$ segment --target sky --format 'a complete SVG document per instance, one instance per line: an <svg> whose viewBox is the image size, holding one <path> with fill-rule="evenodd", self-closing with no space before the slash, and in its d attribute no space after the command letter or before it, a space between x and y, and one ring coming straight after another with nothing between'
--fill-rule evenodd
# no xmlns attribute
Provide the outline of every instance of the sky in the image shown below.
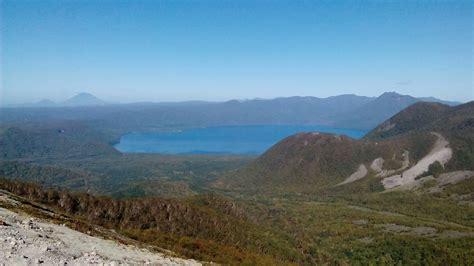
<svg viewBox="0 0 474 266"><path fill-rule="evenodd" d="M474 99L473 70L473 3L469 1L315 1L283 0L228 1L224 0L162 1L141 0L49 1L0 0L1 74L0 103L7 104L37 101L46 98L59 102L82 92L88 92L110 102L209 100L218 101L233 99L270 98L298 95L324 97L342 94L377 96L386 91L393 91L414 96L432 96L448 100L469 101Z"/></svg>

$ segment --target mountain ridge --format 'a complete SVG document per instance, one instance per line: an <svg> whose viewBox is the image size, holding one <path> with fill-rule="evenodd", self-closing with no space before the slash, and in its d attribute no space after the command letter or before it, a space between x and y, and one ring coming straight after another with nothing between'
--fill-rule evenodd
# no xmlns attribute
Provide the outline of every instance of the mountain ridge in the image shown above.
<svg viewBox="0 0 474 266"><path fill-rule="evenodd" d="M104 105L107 103L102 100L91 94L90 93L82 92L63 102L59 104L65 106L89 106L100 105Z"/></svg>
<svg viewBox="0 0 474 266"><path fill-rule="evenodd" d="M147 101L143 101L124 103L109 103L88 92L81 92L63 101L55 102L47 98L31 103L23 103L5 106L6 107L37 107L52 106L57 107L78 105L76 106L99 105L109 104L120 105L137 105L142 104L171 105L194 104L219 103L225 103L234 102L243 103L256 101L261 102L269 101L300 100L318 100L322 101L327 100L327 101L345 98L362 98L374 100L381 97L398 96L407 96L417 100L417 101L438 102L452 106L461 104L463 102L445 100L432 97L415 97L408 95L403 95L393 91L389 92L385 92L378 96L365 96L354 94L342 94L325 97L309 96L292 96L269 98L234 99L232 99L225 101L212 101L200 100L178 101L161 102ZM88 101L82 103L77 101L82 101L84 100Z"/></svg>
<svg viewBox="0 0 474 266"><path fill-rule="evenodd" d="M112 128L120 134L132 131L156 131L170 129L177 129L218 126L286 124L315 125L359 129L371 129L406 107L421 100L416 98L391 92L385 93L378 97L367 97L348 94L324 98L310 97L299 97L277 98L268 100L262 99L244 100L246 101L233 100L225 102L202 102L162 103L106 104L100 100L95 104L87 106L81 105L59 106L55 108L1 108L0 124L22 120L42 122L49 120L77 120L88 121L99 127L107 125L108 130Z"/></svg>

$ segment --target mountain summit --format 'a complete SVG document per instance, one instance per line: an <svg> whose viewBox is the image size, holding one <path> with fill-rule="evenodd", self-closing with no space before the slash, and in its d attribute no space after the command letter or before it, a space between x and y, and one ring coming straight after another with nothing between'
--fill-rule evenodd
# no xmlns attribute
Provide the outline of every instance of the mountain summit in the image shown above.
<svg viewBox="0 0 474 266"><path fill-rule="evenodd" d="M99 105L103 105L107 104L104 101L89 93L80 93L75 96L69 99L62 103L62 105L67 106L86 106Z"/></svg>

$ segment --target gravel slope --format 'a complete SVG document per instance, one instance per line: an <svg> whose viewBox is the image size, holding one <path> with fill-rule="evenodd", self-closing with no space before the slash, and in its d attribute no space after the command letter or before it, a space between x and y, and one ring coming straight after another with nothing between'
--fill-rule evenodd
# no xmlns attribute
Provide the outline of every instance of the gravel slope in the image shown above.
<svg viewBox="0 0 474 266"><path fill-rule="evenodd" d="M163 254L151 252L145 249L140 249L134 246L130 246L117 243L113 241L91 236L71 229L67 227L38 220L29 216L13 212L4 208L0 208L0 265L35 265L39 264L48 265L92 265L90 264L110 265L202 265L196 261L170 257Z"/></svg>
<svg viewBox="0 0 474 266"><path fill-rule="evenodd" d="M430 153L423 158L416 164L399 175L394 175L386 178L382 180L382 184L384 185L385 189L391 189L400 186L415 183L415 178L423 173L428 170L429 165L437 161L443 165L451 159L452 155L452 150L449 146L449 142L441 135L433 132L438 138L433 148Z"/></svg>
<svg viewBox="0 0 474 266"><path fill-rule="evenodd" d="M364 164L360 164L357 170L352 175L347 178L342 182L337 185L337 186L345 184L351 183L360 179L366 176L368 172L368 171L365 165Z"/></svg>

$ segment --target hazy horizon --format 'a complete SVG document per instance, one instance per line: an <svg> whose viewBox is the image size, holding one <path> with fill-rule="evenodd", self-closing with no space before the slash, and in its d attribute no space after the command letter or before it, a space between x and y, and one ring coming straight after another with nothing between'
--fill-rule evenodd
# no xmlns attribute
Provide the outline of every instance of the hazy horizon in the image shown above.
<svg viewBox="0 0 474 266"><path fill-rule="evenodd" d="M238 101L265 100L272 100L282 98L300 97L302 98L307 97L311 97L315 98L324 99L341 96L352 95L361 97L376 98L380 96L385 93L395 93L399 94L403 96L411 96L417 98L433 98L438 100L450 102L464 103L466 102L446 99L442 99L430 96L422 96L418 97L411 95L400 94L399 92L394 91L390 91L384 92L379 95L372 96L356 94L345 94L333 95L321 97L314 95L302 95L280 96L269 98L256 97L240 98L234 98L219 100L213 100L197 99L187 100L165 101L144 100L134 101L112 101L105 98L101 98L87 91L82 91L84 92L79 92L69 97L58 100L55 101L49 98L36 99L30 102L22 102L7 104L0 102L0 107L20 106L39 103L42 101L51 101L59 105L81 94L86 94L94 96L103 101L107 104L120 104L143 103L168 103L201 102L213 102L217 103L237 100Z"/></svg>
<svg viewBox="0 0 474 266"><path fill-rule="evenodd" d="M444 2L425 1L403 2L379 2L281 1L277 2L253 1L232 2L210 1L99 1L14 1L6 0L1 2L1 47L2 58L0 105L35 102L45 98L60 102L81 92L87 92L110 102L130 102L224 101L234 99L271 98L295 96L325 97L348 94L376 97L387 91L418 97L434 97L445 100L464 102L474 100L472 57L472 3L468 1Z"/></svg>

